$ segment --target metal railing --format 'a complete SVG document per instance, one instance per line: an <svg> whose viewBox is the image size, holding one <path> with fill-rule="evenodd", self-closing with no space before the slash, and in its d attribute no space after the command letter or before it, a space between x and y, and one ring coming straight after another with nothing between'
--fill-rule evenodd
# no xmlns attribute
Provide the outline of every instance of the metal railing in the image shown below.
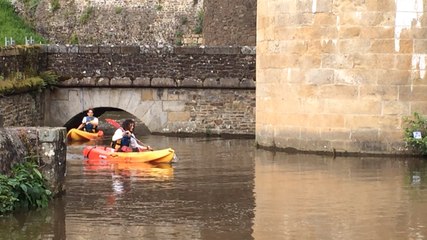
<svg viewBox="0 0 427 240"><path fill-rule="evenodd" d="M11 37L5 37L5 47L9 46L13 46L17 44L16 43L15 40ZM32 45L36 42L35 41L31 35L28 39L27 35L25 38L25 45Z"/></svg>

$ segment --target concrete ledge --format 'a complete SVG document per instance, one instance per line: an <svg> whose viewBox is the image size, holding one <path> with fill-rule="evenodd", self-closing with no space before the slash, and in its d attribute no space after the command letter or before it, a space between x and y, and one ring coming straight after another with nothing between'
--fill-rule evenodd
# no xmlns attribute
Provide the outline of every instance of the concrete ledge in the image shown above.
<svg viewBox="0 0 427 240"><path fill-rule="evenodd" d="M239 47L205 47L204 52L207 54L212 54L227 55L231 55L240 54L241 52L241 48Z"/></svg>
<svg viewBox="0 0 427 240"><path fill-rule="evenodd" d="M111 79L102 77L99 78L95 77L84 77L82 78L71 78L58 83L57 86L62 87L128 87L145 87L174 88L178 87L187 88L185 87L202 89L205 88L214 88L225 89L229 88L242 89L256 89L256 81L253 79L241 78L211 78L201 79L194 77L185 78L181 80L170 78L158 78L138 77L133 80L128 77L116 77Z"/></svg>
<svg viewBox="0 0 427 240"><path fill-rule="evenodd" d="M179 83L178 86L181 87L202 87L203 85L203 81L199 79L191 77L190 78L186 78Z"/></svg>
<svg viewBox="0 0 427 240"><path fill-rule="evenodd" d="M217 88L221 86L220 83L219 79L217 78L209 78L205 79L203 83L203 87L213 88Z"/></svg>
<svg viewBox="0 0 427 240"><path fill-rule="evenodd" d="M61 49L59 45L47 45L47 52L50 53L60 53L60 49Z"/></svg>
<svg viewBox="0 0 427 240"><path fill-rule="evenodd" d="M151 83L150 78L142 77L137 77L133 82L133 86L142 87L147 87L151 85Z"/></svg>
<svg viewBox="0 0 427 240"><path fill-rule="evenodd" d="M86 45L88 46L79 46L79 53L85 54L92 53L92 54L94 53L98 53L99 51L99 50L98 46L90 45Z"/></svg>
<svg viewBox="0 0 427 240"><path fill-rule="evenodd" d="M241 49L241 53L243 54L252 55L256 55L256 48L255 46L251 47L253 46L243 46Z"/></svg>
<svg viewBox="0 0 427 240"><path fill-rule="evenodd" d="M95 78L87 77L86 78L82 78L79 82L79 86L96 86L96 80Z"/></svg>
<svg viewBox="0 0 427 240"><path fill-rule="evenodd" d="M218 81L220 81L220 86L226 88L232 88L239 87L240 80L237 78L222 78Z"/></svg>
<svg viewBox="0 0 427 240"><path fill-rule="evenodd" d="M106 87L110 86L110 79L106 78L99 78L98 80L97 78L96 85L97 86L102 87Z"/></svg>
<svg viewBox="0 0 427 240"><path fill-rule="evenodd" d="M194 47L177 47L174 49L174 53L178 55L193 55L195 54L200 55L205 53L204 50L204 48Z"/></svg>
<svg viewBox="0 0 427 240"><path fill-rule="evenodd" d="M0 56L13 56L20 55L20 52L16 49L3 49L0 54Z"/></svg>
<svg viewBox="0 0 427 240"><path fill-rule="evenodd" d="M132 86L132 82L130 78L126 77L119 78L118 76L118 78L114 78L110 80L110 86L128 87L130 87Z"/></svg>
<svg viewBox="0 0 427 240"><path fill-rule="evenodd" d="M140 52L140 47L138 46L122 46L121 49L121 53L124 54L139 54Z"/></svg>
<svg viewBox="0 0 427 240"><path fill-rule="evenodd" d="M151 86L154 87L177 87L177 85L175 81L171 78L153 78L151 81Z"/></svg>
<svg viewBox="0 0 427 240"><path fill-rule="evenodd" d="M246 79L242 79L239 84L239 87L244 88L255 88L256 86L256 82L252 79L248 79L244 78Z"/></svg>

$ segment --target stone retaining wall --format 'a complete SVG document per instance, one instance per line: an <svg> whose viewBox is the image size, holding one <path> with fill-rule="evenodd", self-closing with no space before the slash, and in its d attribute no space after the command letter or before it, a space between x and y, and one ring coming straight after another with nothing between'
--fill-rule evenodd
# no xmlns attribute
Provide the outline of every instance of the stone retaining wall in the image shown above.
<svg viewBox="0 0 427 240"><path fill-rule="evenodd" d="M39 92L35 91L30 93L21 93L19 94L0 97L0 116L3 120L0 120L0 126L39 126L43 125L45 105L46 103L44 100L44 92Z"/></svg>

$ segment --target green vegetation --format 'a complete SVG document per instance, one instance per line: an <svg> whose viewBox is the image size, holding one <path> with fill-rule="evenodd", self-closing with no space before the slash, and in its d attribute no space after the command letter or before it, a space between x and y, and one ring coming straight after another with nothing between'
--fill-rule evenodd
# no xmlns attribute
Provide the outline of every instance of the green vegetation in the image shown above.
<svg viewBox="0 0 427 240"><path fill-rule="evenodd" d="M94 10L95 9L91 6L88 6L83 12L81 16L80 17L80 23L82 24L86 24L91 16Z"/></svg>
<svg viewBox="0 0 427 240"><path fill-rule="evenodd" d="M404 140L407 145L418 154L427 155L427 119L418 113L414 112L412 117L408 117L404 118L404 126L405 124L404 133Z"/></svg>
<svg viewBox="0 0 427 240"><path fill-rule="evenodd" d="M59 0L50 0L51 7L51 11L54 12L58 10L59 10L60 6Z"/></svg>
<svg viewBox="0 0 427 240"><path fill-rule="evenodd" d="M39 90L53 87L57 83L58 77L54 72L50 71L46 71L37 76L27 76L23 73L19 72L14 73L6 79L0 76L0 95L5 95L35 90Z"/></svg>
<svg viewBox="0 0 427 240"><path fill-rule="evenodd" d="M37 208L46 207L53 194L47 189L46 182L42 175L39 171L37 165L31 162L27 162L25 163L18 164L13 167L10 177L0 173L0 214L2 214L23 208L29 209L32 208Z"/></svg>
<svg viewBox="0 0 427 240"><path fill-rule="evenodd" d="M203 30L204 13L203 9L202 11L201 9L198 13L198 15L196 21L196 25L194 29L194 33L197 34L202 34Z"/></svg>
<svg viewBox="0 0 427 240"><path fill-rule="evenodd" d="M184 45L183 44L183 32L180 30L178 30L175 34L175 45L180 46Z"/></svg>
<svg viewBox="0 0 427 240"><path fill-rule="evenodd" d="M34 15L37 8L40 2L40 0L21 0L21 2L23 2L25 7L27 11L31 13L33 15Z"/></svg>
<svg viewBox="0 0 427 240"><path fill-rule="evenodd" d="M77 34L75 33L73 33L70 38L69 43L72 44L76 45L79 44L79 40Z"/></svg>
<svg viewBox="0 0 427 240"><path fill-rule="evenodd" d="M32 37L35 43L46 43L46 41L39 35L27 24L14 12L14 9L9 0L0 0L0 30L1 28L0 35L0 46L4 46L5 42L4 42L6 37L9 41L12 37L16 44L20 44L21 45L25 44L25 37L29 38ZM27 4L31 4L29 0Z"/></svg>
<svg viewBox="0 0 427 240"><path fill-rule="evenodd" d="M163 8L163 6L159 4L157 6L156 4L156 9L157 11L161 11Z"/></svg>
<svg viewBox="0 0 427 240"><path fill-rule="evenodd" d="M116 14L120 14L123 10L123 7L119 6L116 6L115 8L115 12Z"/></svg>

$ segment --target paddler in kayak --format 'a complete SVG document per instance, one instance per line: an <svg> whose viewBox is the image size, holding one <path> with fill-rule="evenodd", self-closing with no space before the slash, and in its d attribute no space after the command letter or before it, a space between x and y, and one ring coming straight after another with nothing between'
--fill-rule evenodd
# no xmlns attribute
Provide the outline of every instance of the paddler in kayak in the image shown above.
<svg viewBox="0 0 427 240"><path fill-rule="evenodd" d="M146 146L136 138L133 132L135 128L135 121L131 119L126 119L122 124L120 128L117 129L112 137L111 147L115 149L116 151L121 152L137 152L151 150L153 149L149 146ZM139 141L142 145L141 145L137 142Z"/></svg>
<svg viewBox="0 0 427 240"><path fill-rule="evenodd" d="M85 116L82 120L82 122L77 129L79 130L83 130L82 129L87 132L91 132L94 133L98 132L98 122L99 122L97 117L93 116L94 115L94 111L93 108L89 108L87 111L87 116Z"/></svg>

